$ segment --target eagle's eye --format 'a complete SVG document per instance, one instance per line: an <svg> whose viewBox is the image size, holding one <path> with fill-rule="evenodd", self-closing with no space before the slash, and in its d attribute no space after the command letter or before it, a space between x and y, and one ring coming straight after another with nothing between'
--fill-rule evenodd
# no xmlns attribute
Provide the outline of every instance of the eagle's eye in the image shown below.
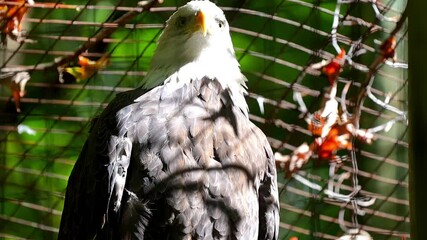
<svg viewBox="0 0 427 240"><path fill-rule="evenodd" d="M187 23L187 19L186 17L182 17L182 16L178 18L177 21L177 25L180 27L184 27Z"/></svg>
<svg viewBox="0 0 427 240"><path fill-rule="evenodd" d="M218 22L218 24L219 28L223 28L225 26L225 22L221 20L216 21Z"/></svg>

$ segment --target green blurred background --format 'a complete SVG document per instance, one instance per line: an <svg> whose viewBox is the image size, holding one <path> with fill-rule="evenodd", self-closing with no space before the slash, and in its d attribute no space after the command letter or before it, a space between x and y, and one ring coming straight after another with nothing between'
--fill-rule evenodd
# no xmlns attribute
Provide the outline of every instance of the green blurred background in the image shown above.
<svg viewBox="0 0 427 240"><path fill-rule="evenodd" d="M88 58L95 59L105 53L111 54L111 64L86 81L77 83L68 77L64 84L59 83L57 70L31 71L31 79L27 86L27 94L22 100L22 113L16 114L8 87L0 86L0 239L56 239L67 180L88 133L90 122L114 97L116 93L140 86L156 46L156 42L165 21L175 9L187 1L166 0L149 14L144 12L87 52ZM328 82L326 78L307 73L306 69L311 64L336 55L330 39L336 0L272 0L268 1L244 0L217 1L224 10L230 23L233 41L242 70L248 78L249 94L247 98L252 119L268 136L274 150L287 155L302 143L312 141L305 122L292 95L294 86L300 86L310 113L321 107ZM409 231L407 128L406 123L398 122L387 132L380 132L372 145L357 144L358 176L364 195L377 197L375 204L365 209L366 214L358 218L360 225L376 239L408 239ZM52 61L59 57L70 55L82 44L102 29L102 23L114 21L136 5L136 1L99 1L76 0L57 2L66 5L78 5L78 8L31 7L24 21L24 28L37 43L21 45L9 40L7 46L0 50L1 67L31 66ZM284 179L284 173L279 172L281 210L280 239L288 239L295 236L301 239L334 239L343 234L337 219L340 208L347 209L345 218L350 224L351 206L326 198L324 193L311 189L294 179ZM350 40L357 41L362 35L367 53L352 59L367 67L379 56L379 42L386 40L396 23L377 20L370 1L356 1L341 5L338 33L340 46L348 50ZM375 76L373 91L380 99L391 96L390 104L406 112L407 106L407 69L383 66ZM361 127L368 128L384 123L393 118L393 114L366 99L361 120ZM340 92L346 81L355 81L349 94L350 106L360 90L358 84L365 80L367 73L351 67L345 67L338 85ZM328 180L328 164L316 164L313 159L304 169L303 176L324 187ZM405 6L405 1L382 0L377 2L386 16L400 16ZM407 62L406 24L396 36L398 42L397 57L400 62ZM25 125L36 131L35 135L16 132L19 125ZM342 193L351 191L351 180L345 180ZM265 110L262 114L257 100L263 97ZM347 162L339 172L351 171L351 165ZM368 34L372 26L379 27L378 31Z"/></svg>

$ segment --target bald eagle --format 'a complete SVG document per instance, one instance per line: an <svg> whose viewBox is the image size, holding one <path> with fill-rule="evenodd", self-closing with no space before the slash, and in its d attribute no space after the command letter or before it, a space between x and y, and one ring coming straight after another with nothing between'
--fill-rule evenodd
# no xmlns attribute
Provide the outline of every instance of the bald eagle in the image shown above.
<svg viewBox="0 0 427 240"><path fill-rule="evenodd" d="M161 36L148 73L141 88L118 94L96 121L69 178L58 239L278 239L279 211L276 172L273 154L265 135L249 119L247 105L244 98L246 78L242 74L235 56L225 15L220 8L208 1L191 1L179 9L170 17Z"/></svg>

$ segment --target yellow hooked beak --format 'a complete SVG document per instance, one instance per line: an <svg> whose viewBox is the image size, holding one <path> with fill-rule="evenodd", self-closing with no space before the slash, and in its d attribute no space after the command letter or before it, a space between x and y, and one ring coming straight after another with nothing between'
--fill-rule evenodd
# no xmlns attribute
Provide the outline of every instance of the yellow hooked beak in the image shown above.
<svg viewBox="0 0 427 240"><path fill-rule="evenodd" d="M196 21L197 25L199 25L204 37L207 35L206 17L204 13L200 10L197 14L196 17Z"/></svg>

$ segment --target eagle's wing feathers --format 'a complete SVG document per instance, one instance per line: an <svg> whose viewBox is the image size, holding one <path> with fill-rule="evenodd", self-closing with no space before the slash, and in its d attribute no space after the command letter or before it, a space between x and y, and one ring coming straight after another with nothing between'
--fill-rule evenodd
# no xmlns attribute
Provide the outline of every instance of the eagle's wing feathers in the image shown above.
<svg viewBox="0 0 427 240"><path fill-rule="evenodd" d="M280 213L279 204L277 182L277 176L274 156L270 146L267 140L264 135L260 131L260 139L264 140L262 144L264 148L267 159L266 164L266 171L262 180L261 178L261 184L259 190L259 239L278 239L279 227L279 211Z"/></svg>
<svg viewBox="0 0 427 240"><path fill-rule="evenodd" d="M132 91L119 94L108 106L100 116L94 120L91 129L90 134L81 152L69 179L61 222L59 239L83 239L92 238L95 236L102 237L105 233L101 229L109 228L104 224L117 222L120 205L124 190L126 179L127 169L129 165L132 147L132 143L127 136L120 136L122 126L118 119L126 120L123 118L117 118L116 114L119 110L132 103L136 97L147 91L140 88Z"/></svg>

